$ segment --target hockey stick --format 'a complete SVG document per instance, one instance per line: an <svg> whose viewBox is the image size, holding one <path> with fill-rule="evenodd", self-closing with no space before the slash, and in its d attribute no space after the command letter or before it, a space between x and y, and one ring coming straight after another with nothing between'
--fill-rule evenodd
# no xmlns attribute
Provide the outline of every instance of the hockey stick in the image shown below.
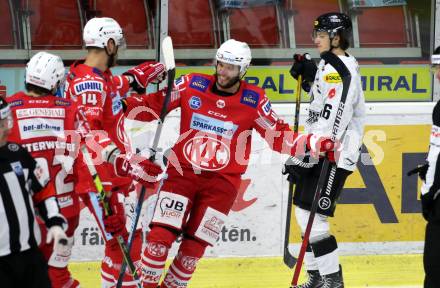
<svg viewBox="0 0 440 288"><path fill-rule="evenodd" d="M111 211L101 180L97 172L90 155L89 154L86 146L82 144L81 149L87 166L89 171L92 176L94 183L98 193L98 197L102 204L105 216L111 215ZM136 268L132 260L128 249L122 236L123 235L117 235L116 238L121 250L123 256L125 261L129 266L129 270L132 276L137 282L136 286L141 288L142 287L139 281L139 276L137 273Z"/></svg>
<svg viewBox="0 0 440 288"><path fill-rule="evenodd" d="M325 156L321 169L310 212L307 224L299 254L292 281L291 282L291 287L297 285L304 257L309 240L311 230L316 213L320 197L325 184L325 180L327 175L330 163L327 157ZM351 81L351 75L348 69L339 57L328 51L321 54L321 58L334 67L341 77L343 84L343 89L334 124L333 124L331 140L336 142L342 116L345 107L345 103L350 85ZM336 172L336 165L332 165L330 173L333 176Z"/></svg>
<svg viewBox="0 0 440 288"><path fill-rule="evenodd" d="M289 182L288 200L287 205L286 222L285 231L284 248L283 261L289 268L293 268L297 262L297 258L290 253L289 249L289 245L290 241L289 241L291 221L291 215L293 202L293 198L294 184ZM295 109L294 128L294 132L298 134L299 126L299 120L301 97L301 92L302 88L301 87L302 77L303 76L299 75L297 81L297 89L295 95L296 104Z"/></svg>
<svg viewBox="0 0 440 288"><path fill-rule="evenodd" d="M150 158L151 161L154 161L158 146L159 140L161 133L163 125L164 120L167 113L168 104L169 104L173 87L175 75L175 63L173 47L172 41L171 37L168 36L163 39L162 46L162 50L164 57L165 64L167 71L167 89L162 108L159 118L158 125L153 142L152 148L151 149L153 153ZM131 230L129 234L128 242L127 246L129 253L131 249L136 229L140 216L142 207L146 192L145 186L142 186L135 210L135 218L132 224ZM124 260L118 277L117 286L115 287L120 288L122 285L122 280L128 263ZM163 183L163 179L162 179L157 190L160 191Z"/></svg>

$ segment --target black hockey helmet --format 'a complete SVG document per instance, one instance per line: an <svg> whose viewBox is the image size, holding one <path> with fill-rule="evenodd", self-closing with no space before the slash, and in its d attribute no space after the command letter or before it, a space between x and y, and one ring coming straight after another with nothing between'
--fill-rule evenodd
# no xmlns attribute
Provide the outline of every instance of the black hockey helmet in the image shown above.
<svg viewBox="0 0 440 288"><path fill-rule="evenodd" d="M344 33L350 33L352 29L352 24L351 20L349 16L343 13L336 12L332 12L321 15L315 20L314 25L314 31L323 31L328 32L331 38L335 36L337 32Z"/></svg>
<svg viewBox="0 0 440 288"><path fill-rule="evenodd" d="M342 47L345 51L348 47L348 42L351 37L352 25L351 20L349 16L343 13L335 12L331 12L319 16L314 22L314 27L313 31L315 35L317 31L318 32L327 32L331 40L338 34L346 43L346 45L341 45L346 47Z"/></svg>

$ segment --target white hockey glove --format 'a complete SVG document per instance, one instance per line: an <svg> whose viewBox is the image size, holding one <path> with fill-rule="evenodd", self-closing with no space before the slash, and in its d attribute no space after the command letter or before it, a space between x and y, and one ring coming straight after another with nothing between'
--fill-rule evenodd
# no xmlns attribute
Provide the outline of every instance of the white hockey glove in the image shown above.
<svg viewBox="0 0 440 288"><path fill-rule="evenodd" d="M68 245L68 240L66 235L64 231L61 226L55 225L48 229L46 243L48 244L54 241L54 251L59 254L62 254L65 250L69 248Z"/></svg>

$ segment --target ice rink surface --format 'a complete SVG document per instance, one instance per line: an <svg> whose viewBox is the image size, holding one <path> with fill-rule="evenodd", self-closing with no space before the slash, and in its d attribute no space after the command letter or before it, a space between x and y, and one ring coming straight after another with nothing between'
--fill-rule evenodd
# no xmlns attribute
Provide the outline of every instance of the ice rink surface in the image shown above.
<svg viewBox="0 0 440 288"><path fill-rule="evenodd" d="M267 258L210 258L202 259L189 286L191 288L254 288L258 287L273 288L288 288L294 271L289 269L282 263L281 257L269 257ZM379 288L392 287L411 288L422 287L424 274L422 260L422 255L418 254L412 255L379 255L357 256L341 256L341 262L343 269L346 288L358 288L362 287ZM73 275L80 281L83 288L95 288L100 287L99 262L77 262L70 265ZM302 271L301 281L304 281L305 270Z"/></svg>

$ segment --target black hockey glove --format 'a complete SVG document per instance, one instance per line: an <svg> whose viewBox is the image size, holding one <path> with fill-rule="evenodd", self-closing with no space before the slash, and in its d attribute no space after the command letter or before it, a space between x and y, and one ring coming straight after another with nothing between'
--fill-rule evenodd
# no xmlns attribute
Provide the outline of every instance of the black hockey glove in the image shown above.
<svg viewBox="0 0 440 288"><path fill-rule="evenodd" d="M292 156L288 158L284 165L282 172L283 175L288 175L287 178L288 181L293 184L297 184L301 178L308 177L311 172L311 168L316 164L318 160L313 158L306 154L302 160L298 158Z"/></svg>
<svg viewBox="0 0 440 288"><path fill-rule="evenodd" d="M438 193L436 194L434 190L430 189L431 190L427 193L421 196L422 210L422 214L425 220L429 221L434 218L435 207L435 203L437 199Z"/></svg>
<svg viewBox="0 0 440 288"><path fill-rule="evenodd" d="M300 74L302 77L302 81L301 85L303 89L307 92L309 92L311 88L311 83L314 83L315 77L317 70L317 66L308 53L302 54L304 55L298 54L294 54L294 61L292 66L289 72L293 78L297 80Z"/></svg>
<svg viewBox="0 0 440 288"><path fill-rule="evenodd" d="M429 163L425 163L424 165L419 165L415 168L407 172L407 176L410 176L414 174L418 174L419 178L423 181L425 182L426 180L426 175L429 167Z"/></svg>

